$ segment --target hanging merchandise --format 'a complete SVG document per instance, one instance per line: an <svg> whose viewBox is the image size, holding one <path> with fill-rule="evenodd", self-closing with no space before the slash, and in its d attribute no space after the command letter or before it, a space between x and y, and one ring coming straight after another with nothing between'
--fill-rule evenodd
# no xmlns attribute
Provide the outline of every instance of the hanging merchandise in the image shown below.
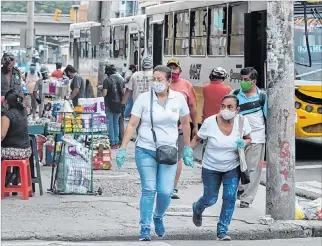
<svg viewBox="0 0 322 246"><path fill-rule="evenodd" d="M92 167L90 157L90 152L88 148L84 147L80 143L73 139L63 137L63 147L59 165L60 169L58 173L58 181L57 185L60 192L75 194L86 194L93 189L93 182Z"/></svg>

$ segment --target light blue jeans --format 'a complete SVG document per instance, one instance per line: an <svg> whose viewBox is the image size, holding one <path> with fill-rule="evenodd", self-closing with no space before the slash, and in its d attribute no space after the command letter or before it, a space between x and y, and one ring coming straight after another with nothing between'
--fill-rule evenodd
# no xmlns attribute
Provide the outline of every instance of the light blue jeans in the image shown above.
<svg viewBox="0 0 322 246"><path fill-rule="evenodd" d="M121 115L120 113L113 113L109 110L106 107L106 114L108 122L107 123L107 128L109 132L110 144L113 145L118 145L119 143L119 119Z"/></svg>
<svg viewBox="0 0 322 246"><path fill-rule="evenodd" d="M176 174L177 164L173 165L157 164L155 158L156 152L142 148L136 146L135 153L135 159L138 170L140 175L142 191L140 202L140 221L141 229L146 228L150 229L150 225L152 220L152 214L157 218L161 218L164 216L167 209L171 201L171 195L173 190L175 177ZM153 211L155 197L157 192L156 204L154 214Z"/></svg>
<svg viewBox="0 0 322 246"><path fill-rule="evenodd" d="M130 118L131 114L131 111L134 103L133 101L133 97L131 94L127 102L124 113L124 118Z"/></svg>

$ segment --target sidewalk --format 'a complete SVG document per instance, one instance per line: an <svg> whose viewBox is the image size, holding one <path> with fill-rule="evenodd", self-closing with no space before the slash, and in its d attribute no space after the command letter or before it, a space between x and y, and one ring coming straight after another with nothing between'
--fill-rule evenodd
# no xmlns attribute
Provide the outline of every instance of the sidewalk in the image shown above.
<svg viewBox="0 0 322 246"><path fill-rule="evenodd" d="M114 166L112 171L94 171L95 191L100 187L104 190L102 196L59 196L46 193L40 197L37 189L36 196L26 201L14 197L6 198L2 201L2 240L31 240L35 239L53 241L61 240L76 241L88 240L95 241L132 240L136 241L139 233L139 208L140 184L134 161L134 144L130 142L128 152L128 160L123 169L117 171ZM201 169L184 167L180 191L181 200L173 200L164 220L167 232L163 240L211 240L216 238L216 226L221 206L221 199L217 199L219 203L204 212L203 226L199 228L195 227L191 218L192 214L191 209L192 202L198 199L202 193L201 174ZM258 195L252 207L247 209L240 209L237 202L235 212L229 230L229 235L238 240L283 238L301 237L313 237L322 236L322 223L317 221L280 221L268 226L259 224L258 220L265 212L265 187L260 186ZM49 188L51 170L47 167L42 167L43 185L45 189Z"/></svg>

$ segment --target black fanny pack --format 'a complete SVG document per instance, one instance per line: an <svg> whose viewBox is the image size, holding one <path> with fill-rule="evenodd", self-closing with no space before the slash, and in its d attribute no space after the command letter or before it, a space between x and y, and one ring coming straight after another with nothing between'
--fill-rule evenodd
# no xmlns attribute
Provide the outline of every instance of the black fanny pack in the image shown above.
<svg viewBox="0 0 322 246"><path fill-rule="evenodd" d="M156 148L156 160L158 164L174 165L177 163L178 159L178 151L175 147L167 145L157 146L157 140L156 135L154 130L153 121L153 93L154 93L152 89L151 92L150 109L151 129Z"/></svg>

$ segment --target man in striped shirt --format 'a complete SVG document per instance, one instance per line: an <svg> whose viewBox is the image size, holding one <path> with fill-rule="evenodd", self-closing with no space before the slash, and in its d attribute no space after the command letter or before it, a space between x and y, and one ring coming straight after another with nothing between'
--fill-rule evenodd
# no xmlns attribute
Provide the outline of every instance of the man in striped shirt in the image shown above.
<svg viewBox="0 0 322 246"><path fill-rule="evenodd" d="M240 205L241 208L248 208L250 204L254 201L260 182L262 167L261 163L264 161L265 155L266 128L265 123L267 115L267 100L266 93L260 90L256 85L258 74L254 68L250 67L246 67L241 70L241 80L240 84L241 88L230 93L237 96L239 100L240 114L245 115L249 122L252 130L250 135L252 140L251 144L245 149L246 160L250 177L250 183L244 186L239 187L238 198L241 200Z"/></svg>

